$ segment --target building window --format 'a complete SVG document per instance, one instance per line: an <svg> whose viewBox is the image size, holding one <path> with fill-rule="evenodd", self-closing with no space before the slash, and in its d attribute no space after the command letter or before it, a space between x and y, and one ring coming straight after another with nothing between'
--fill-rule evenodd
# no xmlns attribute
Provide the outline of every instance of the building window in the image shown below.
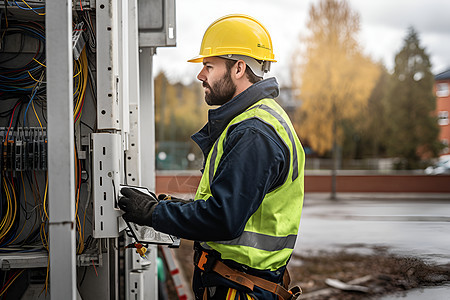
<svg viewBox="0 0 450 300"><path fill-rule="evenodd" d="M437 83L436 88L436 96L439 97L445 97L449 96L450 93L448 83Z"/></svg>
<svg viewBox="0 0 450 300"><path fill-rule="evenodd" d="M448 111L439 111L438 114L438 124L441 125L447 125L449 124L448 115Z"/></svg>

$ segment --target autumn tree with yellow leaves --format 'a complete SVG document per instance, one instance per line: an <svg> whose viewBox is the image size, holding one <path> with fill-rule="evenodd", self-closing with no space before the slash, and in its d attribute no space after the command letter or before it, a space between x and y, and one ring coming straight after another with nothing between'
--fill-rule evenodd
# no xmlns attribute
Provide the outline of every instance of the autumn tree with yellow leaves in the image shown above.
<svg viewBox="0 0 450 300"><path fill-rule="evenodd" d="M358 13L352 11L346 1L330 0L322 0L316 6L312 5L309 12L309 19L306 25L311 34L303 41L306 46L305 53L296 53L302 57L294 60L300 62L294 65L292 72L294 89L300 90L299 96L302 103L298 111L300 123L297 127L298 131L314 150L321 154L333 149L333 139L339 144L342 134L339 124L344 120L350 120L358 116L366 106L368 98L380 72L379 67L363 54L357 40L357 35L360 29L360 22Z"/></svg>
<svg viewBox="0 0 450 300"><path fill-rule="evenodd" d="M159 73L155 79L155 111L156 133L156 139L160 141L164 140L177 141L185 141L189 140L190 136L201 128L206 123L208 107L204 101L203 90L200 83L196 82L189 85L185 85L179 82L170 82L164 73Z"/></svg>
<svg viewBox="0 0 450 300"><path fill-rule="evenodd" d="M322 0L316 5L311 5L307 24L310 34L304 41L304 51L297 53L293 64L292 75L293 88L299 91L298 95L302 103L295 119L300 120L296 127L303 139L316 151L321 154L333 149L334 164L333 171L335 176L337 147L342 143L342 123L356 118L364 109L367 104L369 96L379 74L379 68L368 57L363 54L357 38L360 28L359 14L351 10L347 1L329 0ZM333 191L332 198L334 198L335 190L335 184L333 184Z"/></svg>
<svg viewBox="0 0 450 300"><path fill-rule="evenodd" d="M169 158L177 157L179 159L174 159L171 164L171 168L175 168L182 169L187 167L186 155L194 152L196 157L201 158L201 153L191 140L190 136L201 128L206 123L208 107L204 101L204 96L202 87L200 83L196 82L186 85L179 82L170 82L163 72L155 76L155 115L156 147L157 152L164 151ZM185 164L180 164L179 158L182 157Z"/></svg>

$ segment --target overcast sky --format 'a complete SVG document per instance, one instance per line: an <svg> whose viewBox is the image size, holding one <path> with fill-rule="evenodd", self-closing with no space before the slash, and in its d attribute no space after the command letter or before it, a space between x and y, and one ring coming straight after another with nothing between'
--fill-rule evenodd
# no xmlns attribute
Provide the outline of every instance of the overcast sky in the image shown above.
<svg viewBox="0 0 450 300"><path fill-rule="evenodd" d="M272 65L271 75L276 76L282 85L290 83L288 70L293 50L299 47L301 42L301 36L307 34L306 23L309 9L312 4L318 4L318 0L178 0L176 4L176 14L177 46L173 48L158 48L154 61L155 74L163 70L171 80L190 83L202 67L198 64L187 63L186 60L198 54L202 37L207 27L215 20L224 15L232 13L240 13L247 14L256 18L266 27L271 34L275 56L278 62ZM436 74L450 68L450 0L349 0L350 7L359 13L361 18L361 30L359 36L360 43L366 53L376 60L382 60L389 70L393 68L395 55L402 47L409 26L413 26L419 34L421 45L430 57L432 65L432 71Z"/></svg>

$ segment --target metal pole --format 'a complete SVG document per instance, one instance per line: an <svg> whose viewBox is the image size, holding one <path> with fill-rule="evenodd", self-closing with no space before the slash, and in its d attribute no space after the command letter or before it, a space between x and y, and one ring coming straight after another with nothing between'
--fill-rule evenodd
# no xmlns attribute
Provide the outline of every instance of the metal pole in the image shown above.
<svg viewBox="0 0 450 300"><path fill-rule="evenodd" d="M149 188L150 190L155 191L155 140L154 95L154 87L152 68L154 49L146 47L141 47L139 51L139 68L140 90L140 132L141 172L141 185ZM144 272L146 285L144 291L145 299L157 299L157 288L156 263L152 263L149 268L148 272ZM152 262L156 262L156 246L150 244L149 249Z"/></svg>
<svg viewBox="0 0 450 300"><path fill-rule="evenodd" d="M337 154L338 150L337 145L337 111L335 101L333 98L333 105L332 109L333 113L333 126L332 131L333 129L332 136L333 134L332 165L332 178L331 200L336 200L336 190L337 164L338 158Z"/></svg>
<svg viewBox="0 0 450 300"><path fill-rule="evenodd" d="M48 188L49 202L49 254L50 276L50 295L52 299L76 299L76 275L75 210L74 192L75 188L74 177L74 137L73 114L73 66L72 43L72 1L66 0L46 0L46 9L47 93L48 143L48 168L49 184Z"/></svg>

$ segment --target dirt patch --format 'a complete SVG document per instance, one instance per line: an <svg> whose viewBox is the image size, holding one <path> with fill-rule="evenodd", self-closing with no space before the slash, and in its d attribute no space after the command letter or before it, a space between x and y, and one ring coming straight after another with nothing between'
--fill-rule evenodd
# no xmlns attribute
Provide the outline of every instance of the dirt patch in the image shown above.
<svg viewBox="0 0 450 300"><path fill-rule="evenodd" d="M293 255L289 268L291 276L291 285L300 285L304 295L300 298L318 300L325 299L329 300L334 299L338 300L367 299L374 296L380 296L385 294L408 290L413 288L427 286L437 286L450 281L450 265L433 265L416 258L395 256L387 252L386 248L374 248L371 254L360 254L349 251L332 252L320 251L316 253L307 253L303 255ZM193 272L192 253L193 242L183 240L179 249L175 249L175 254L185 277L186 289L190 289L190 285ZM346 283L356 279L363 279L357 284L368 288L367 293L352 291L342 291L328 286L325 282L327 278L336 279ZM169 299L177 299L176 294L169 280Z"/></svg>
<svg viewBox="0 0 450 300"><path fill-rule="evenodd" d="M372 254L366 255L344 251L338 252L329 252L321 251L313 255L293 255L292 263L289 267L293 284L299 284L302 288L305 296L316 291L330 288L325 282L327 278L337 279L345 283L361 278L366 278L359 284L368 288L368 293L352 291L342 291L335 289L331 289L323 295L313 294L309 299L366 299L371 296L377 296L407 290L418 287L439 285L450 280L450 265L440 266L428 264L419 259L411 257L401 257L390 254L384 249L378 249Z"/></svg>

